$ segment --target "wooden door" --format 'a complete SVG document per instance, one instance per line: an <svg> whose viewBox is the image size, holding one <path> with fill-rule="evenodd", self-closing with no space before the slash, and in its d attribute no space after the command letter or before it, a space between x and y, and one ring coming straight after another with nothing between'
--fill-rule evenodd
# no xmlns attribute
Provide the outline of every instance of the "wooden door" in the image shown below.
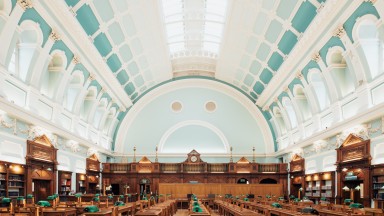
<svg viewBox="0 0 384 216"><path fill-rule="evenodd" d="M51 181L47 180L33 180L34 188L34 194L35 200L36 202L40 200L46 200L48 196L52 195L52 191L50 190L51 186L50 188Z"/></svg>

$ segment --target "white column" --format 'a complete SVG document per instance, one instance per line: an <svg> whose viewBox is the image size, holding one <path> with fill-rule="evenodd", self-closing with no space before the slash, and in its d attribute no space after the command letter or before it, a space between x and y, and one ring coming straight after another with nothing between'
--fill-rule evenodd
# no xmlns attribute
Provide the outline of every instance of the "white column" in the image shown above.
<svg viewBox="0 0 384 216"><path fill-rule="evenodd" d="M0 68L0 97L1 97L5 98L6 96L4 92L5 81L5 77L8 75L5 69L5 68ZM0 66L1 67L1 64Z"/></svg>
<svg viewBox="0 0 384 216"><path fill-rule="evenodd" d="M19 5L21 4L16 4L16 5L9 17L0 35L0 39L2 46L0 53L0 64L4 65L5 67L8 60L9 57L11 56L7 56L9 49L15 45L12 44L12 40L14 35L17 31L18 23L21 17L25 10Z"/></svg>

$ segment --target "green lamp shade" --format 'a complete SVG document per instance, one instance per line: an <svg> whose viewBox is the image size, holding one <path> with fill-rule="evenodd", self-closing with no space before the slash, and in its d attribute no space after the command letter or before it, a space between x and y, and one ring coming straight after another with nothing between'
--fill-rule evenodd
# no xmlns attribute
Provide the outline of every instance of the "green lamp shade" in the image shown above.
<svg viewBox="0 0 384 216"><path fill-rule="evenodd" d="M83 195L80 193L76 193L74 196L77 198L81 197Z"/></svg>
<svg viewBox="0 0 384 216"><path fill-rule="evenodd" d="M17 201L20 201L24 200L24 197L20 196L18 198L17 196Z"/></svg>
<svg viewBox="0 0 384 216"><path fill-rule="evenodd" d="M27 199L32 199L33 197L33 195L31 194L27 194Z"/></svg>
<svg viewBox="0 0 384 216"><path fill-rule="evenodd" d="M193 201L197 201L197 197L195 197L194 196Z"/></svg>
<svg viewBox="0 0 384 216"><path fill-rule="evenodd" d="M123 206L126 204L122 201L116 201L114 204L114 206Z"/></svg>
<svg viewBox="0 0 384 216"><path fill-rule="evenodd" d="M275 208L282 208L282 206L278 203L272 203L271 206Z"/></svg>
<svg viewBox="0 0 384 216"><path fill-rule="evenodd" d="M281 200L284 200L284 197L280 197L277 199Z"/></svg>
<svg viewBox="0 0 384 216"><path fill-rule="evenodd" d="M100 200L99 197L94 197L92 200L96 202L98 202Z"/></svg>
<svg viewBox="0 0 384 216"><path fill-rule="evenodd" d="M50 207L51 206L49 202L45 200L41 200L37 202L37 205L43 207Z"/></svg>
<svg viewBox="0 0 384 216"><path fill-rule="evenodd" d="M247 198L242 199L245 201L249 201L249 199Z"/></svg>
<svg viewBox="0 0 384 216"><path fill-rule="evenodd" d="M54 200L55 199L54 195L50 195L52 196L48 196L47 199L48 200Z"/></svg>
<svg viewBox="0 0 384 216"><path fill-rule="evenodd" d="M130 198L132 195L131 194L127 194L128 197Z"/></svg>
<svg viewBox="0 0 384 216"><path fill-rule="evenodd" d="M113 199L113 196L110 195L106 197L109 199Z"/></svg>
<svg viewBox="0 0 384 216"><path fill-rule="evenodd" d="M10 203L11 202L11 198L3 198L2 201L2 203Z"/></svg>
<svg viewBox="0 0 384 216"><path fill-rule="evenodd" d="M201 207L199 206L194 206L192 209L193 212L203 212Z"/></svg>
<svg viewBox="0 0 384 216"><path fill-rule="evenodd" d="M94 195L96 196L94 197L99 197L101 195L98 193Z"/></svg>
<svg viewBox="0 0 384 216"><path fill-rule="evenodd" d="M344 203L351 203L355 200L350 199L346 199L345 198Z"/></svg>
<svg viewBox="0 0 384 216"><path fill-rule="evenodd" d="M53 198L58 198L60 196L57 194L52 195L55 197Z"/></svg>
<svg viewBox="0 0 384 216"><path fill-rule="evenodd" d="M326 201L327 200L326 197L321 197L320 200L322 201Z"/></svg>
<svg viewBox="0 0 384 216"><path fill-rule="evenodd" d="M143 200L148 200L146 196L145 197L144 195Z"/></svg>
<svg viewBox="0 0 384 216"><path fill-rule="evenodd" d="M348 206L351 208L356 208L354 209L359 208L364 208L364 206L360 203L353 203Z"/></svg>
<svg viewBox="0 0 384 216"><path fill-rule="evenodd" d="M124 195L120 195L119 198L122 199L124 198Z"/></svg>
<svg viewBox="0 0 384 216"><path fill-rule="evenodd" d="M266 195L266 198L271 198L271 196L270 195Z"/></svg>
<svg viewBox="0 0 384 216"><path fill-rule="evenodd" d="M299 202L302 201L298 198L295 198L294 201L295 202Z"/></svg>
<svg viewBox="0 0 384 216"><path fill-rule="evenodd" d="M290 195L289 197L290 199L294 199L297 198L293 195Z"/></svg>
<svg viewBox="0 0 384 216"><path fill-rule="evenodd" d="M304 200L308 200L308 197L304 196L303 199Z"/></svg>
<svg viewBox="0 0 384 216"><path fill-rule="evenodd" d="M99 210L100 209L96 206L92 206L94 205L90 206L86 206L84 209L84 212L98 212Z"/></svg>
<svg viewBox="0 0 384 216"><path fill-rule="evenodd" d="M198 202L196 201L194 201L193 204L193 206L200 206Z"/></svg>

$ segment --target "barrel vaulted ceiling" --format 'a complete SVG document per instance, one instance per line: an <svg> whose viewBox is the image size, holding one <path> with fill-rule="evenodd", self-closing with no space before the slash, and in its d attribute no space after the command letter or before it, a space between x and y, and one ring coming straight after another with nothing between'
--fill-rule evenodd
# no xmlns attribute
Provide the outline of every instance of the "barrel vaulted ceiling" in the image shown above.
<svg viewBox="0 0 384 216"><path fill-rule="evenodd" d="M157 1L119 0L112 1L98 0L81 1L77 0L64 0L68 8L73 14L89 39L86 43L92 43L110 70L105 72L113 74L129 97L133 102L150 88L174 77L203 75L232 84L256 101L270 83L275 75L283 72L278 70L290 58L290 54L306 30L324 6L326 0L292 0L288 1L278 0L243 1L223 0L162 0Z"/></svg>

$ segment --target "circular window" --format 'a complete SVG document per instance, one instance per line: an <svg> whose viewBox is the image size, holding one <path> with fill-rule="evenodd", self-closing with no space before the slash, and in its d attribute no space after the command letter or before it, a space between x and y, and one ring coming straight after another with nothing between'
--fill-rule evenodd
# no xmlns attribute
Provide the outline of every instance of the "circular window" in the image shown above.
<svg viewBox="0 0 384 216"><path fill-rule="evenodd" d="M211 101L210 101L205 104L205 108L207 112L214 112L216 110L216 106L217 107L215 102Z"/></svg>
<svg viewBox="0 0 384 216"><path fill-rule="evenodd" d="M177 112L181 112L182 108L182 104L180 102L176 101L175 103L174 101L171 105L171 107L172 111Z"/></svg>

